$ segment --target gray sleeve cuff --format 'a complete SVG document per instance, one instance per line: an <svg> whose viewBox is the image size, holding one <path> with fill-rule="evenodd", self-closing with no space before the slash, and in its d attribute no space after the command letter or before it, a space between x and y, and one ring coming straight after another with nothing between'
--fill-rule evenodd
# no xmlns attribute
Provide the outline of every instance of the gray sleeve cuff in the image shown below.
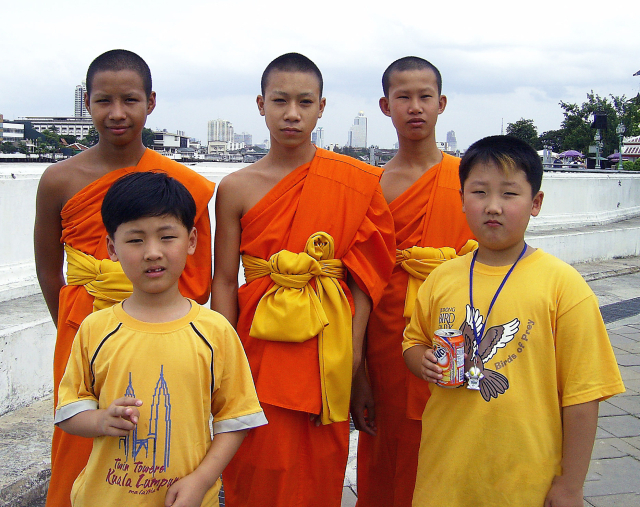
<svg viewBox="0 0 640 507"><path fill-rule="evenodd" d="M220 433L246 430L267 424L268 422L263 411L260 411L255 413L231 419L229 419L218 422L216 422L214 418L213 429L214 435Z"/></svg>
<svg viewBox="0 0 640 507"><path fill-rule="evenodd" d="M59 408L55 410L54 424L57 424L74 416L81 412L89 410L94 410L98 408L98 404L96 400L92 399L81 399L83 400L76 401Z"/></svg>

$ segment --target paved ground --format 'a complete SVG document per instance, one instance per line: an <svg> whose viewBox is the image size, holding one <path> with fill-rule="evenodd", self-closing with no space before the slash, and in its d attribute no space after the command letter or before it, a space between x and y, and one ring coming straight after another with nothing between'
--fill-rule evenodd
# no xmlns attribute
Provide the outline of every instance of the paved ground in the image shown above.
<svg viewBox="0 0 640 507"><path fill-rule="evenodd" d="M585 507L640 507L640 257L576 265L598 297L627 391L602 403L600 407L599 426L589 472L585 486ZM43 507L44 503L42 499L48 476L49 458L48 453L51 430L51 399L49 398L0 418L0 507ZM351 436L352 447L345 482L343 507L355 506L355 448L358 433L354 431Z"/></svg>

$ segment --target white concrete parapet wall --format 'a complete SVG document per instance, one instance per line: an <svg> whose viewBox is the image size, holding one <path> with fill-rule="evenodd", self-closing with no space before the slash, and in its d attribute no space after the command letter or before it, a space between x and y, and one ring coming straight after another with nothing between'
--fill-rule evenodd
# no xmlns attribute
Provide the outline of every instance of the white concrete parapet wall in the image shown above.
<svg viewBox="0 0 640 507"><path fill-rule="evenodd" d="M542 184L544 198L541 213L530 221L528 231L565 229L593 225L603 225L640 216L640 174L631 172L627 173L579 173L545 172Z"/></svg>

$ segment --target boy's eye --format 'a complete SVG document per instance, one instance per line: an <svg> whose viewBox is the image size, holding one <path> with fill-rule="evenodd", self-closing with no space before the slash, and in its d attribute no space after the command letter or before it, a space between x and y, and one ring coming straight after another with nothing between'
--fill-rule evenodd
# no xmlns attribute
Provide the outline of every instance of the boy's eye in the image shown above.
<svg viewBox="0 0 640 507"><path fill-rule="evenodd" d="M128 243L133 244L136 243L142 243L142 239L138 238L133 238L135 239L130 239L125 242Z"/></svg>
<svg viewBox="0 0 640 507"><path fill-rule="evenodd" d="M168 235L166 236L162 236L161 240L169 240L176 239L176 236L172 236Z"/></svg>

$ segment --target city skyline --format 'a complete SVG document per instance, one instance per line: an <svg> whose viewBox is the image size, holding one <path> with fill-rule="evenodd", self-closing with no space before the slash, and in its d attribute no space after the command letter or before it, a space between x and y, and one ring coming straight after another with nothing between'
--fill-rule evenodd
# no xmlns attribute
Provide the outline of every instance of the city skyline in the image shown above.
<svg viewBox="0 0 640 507"><path fill-rule="evenodd" d="M42 51L42 44L11 44L11 49L1 53L0 110L8 120L26 116L70 116L69 91L84 79L89 62L106 50L122 46L141 55L151 67L158 105L146 124L148 128L182 131L205 142L209 119L224 118L259 141L268 138L267 128L256 107L262 71L274 57L293 50L310 57L322 70L327 107L317 126L324 128L325 143L343 145L355 111L366 111L368 123L367 144L390 147L397 141L391 120L379 110L382 74L391 61L410 54L426 58L440 69L448 105L438 121L435 139L444 143L448 131L455 130L459 150L481 137L500 133L500 126L531 118L540 132L559 128L563 117L559 101L581 104L591 90L602 96L635 96L640 89L640 77L631 77L640 67L633 42L637 37L636 17L619 14L638 10L633 2L619 0L598 12L598 26L611 27L607 30L596 28L591 11L566 4L542 0L525 16L519 15L507 1L490 0L485 4L461 0L453 13L413 0L408 0L400 10L371 9L365 2L339 3L327 0L312 22L301 12L290 24L284 22L279 9L265 9L263 4L249 0L242 3L240 17L238 4L212 4L195 0L185 7L159 0L152 5L142 1L133 4L115 0L112 5L114 19L131 19L138 23L113 23L107 37L98 36L105 14L100 4L87 3L80 12L71 2L53 3L36 0L28 4L12 2L3 7L3 19L24 21L4 23L3 39L14 42L38 35L41 41L56 26L56 52ZM79 45L76 33L65 28L78 23L92 27ZM355 26L361 27L356 38L345 38ZM215 14L215 30L211 30L211 18ZM157 37L171 32L172 38Z"/></svg>

